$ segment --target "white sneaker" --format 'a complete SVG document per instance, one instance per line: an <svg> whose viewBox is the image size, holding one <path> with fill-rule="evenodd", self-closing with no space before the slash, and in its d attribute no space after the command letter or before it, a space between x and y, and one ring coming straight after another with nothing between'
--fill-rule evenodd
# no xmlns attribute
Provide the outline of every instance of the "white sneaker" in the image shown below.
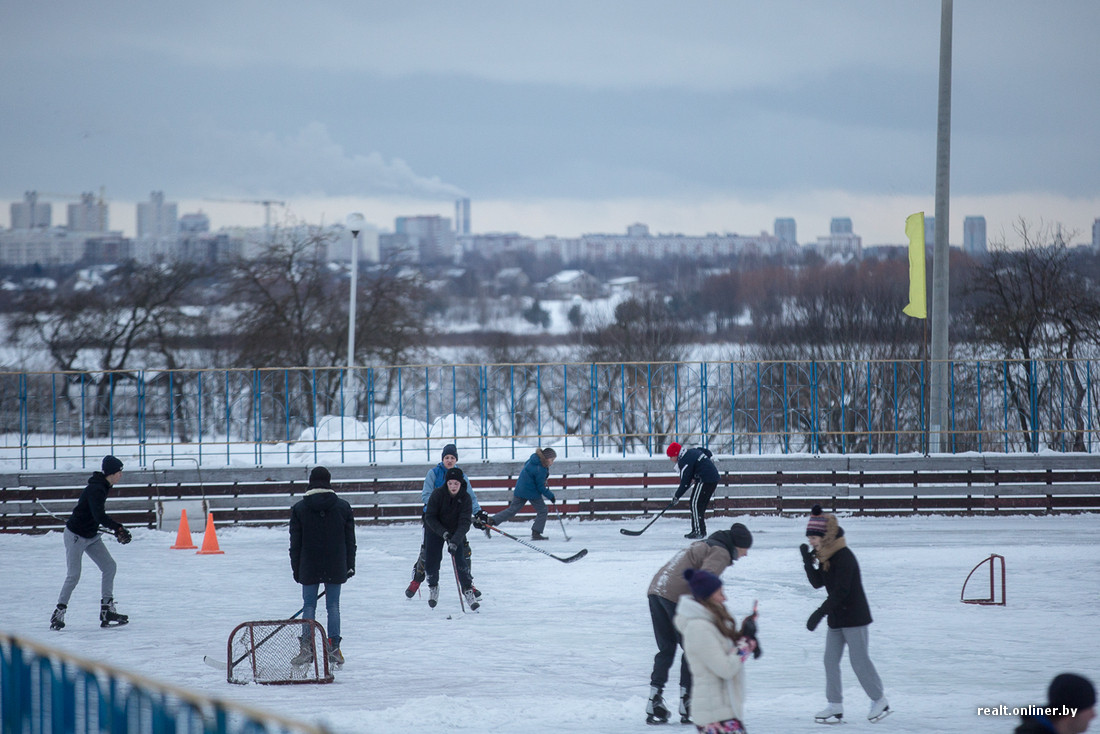
<svg viewBox="0 0 1100 734"><path fill-rule="evenodd" d="M829 703L826 707L814 715L815 722L826 724L837 724L842 722L843 718L843 706L839 703Z"/></svg>
<svg viewBox="0 0 1100 734"><path fill-rule="evenodd" d="M883 697L876 701L872 702L868 715L868 721L875 722L879 721L890 713L888 701L886 697Z"/></svg>

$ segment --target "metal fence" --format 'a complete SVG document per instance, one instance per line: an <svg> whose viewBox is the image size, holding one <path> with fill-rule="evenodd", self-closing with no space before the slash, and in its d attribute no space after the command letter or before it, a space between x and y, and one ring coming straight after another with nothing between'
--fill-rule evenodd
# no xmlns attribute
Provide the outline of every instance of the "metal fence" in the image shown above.
<svg viewBox="0 0 1100 734"><path fill-rule="evenodd" d="M99 732L125 734L129 732L173 732L203 734L324 734L325 729L166 685L20 638L0 633L0 721L4 731L30 734Z"/></svg>
<svg viewBox="0 0 1100 734"><path fill-rule="evenodd" d="M522 459L534 446L549 445L568 458L659 455L668 442L697 443L726 454L906 454L927 452L928 362L876 361L474 364L362 367L350 373L340 368L94 372L0 372L0 468L45 470L93 465L108 451L147 467L155 460L196 462L202 467L309 463L362 464L433 460L442 442L454 441L463 447L465 461ZM1092 381L1093 361L950 361L946 452L1094 452L1100 386Z"/></svg>

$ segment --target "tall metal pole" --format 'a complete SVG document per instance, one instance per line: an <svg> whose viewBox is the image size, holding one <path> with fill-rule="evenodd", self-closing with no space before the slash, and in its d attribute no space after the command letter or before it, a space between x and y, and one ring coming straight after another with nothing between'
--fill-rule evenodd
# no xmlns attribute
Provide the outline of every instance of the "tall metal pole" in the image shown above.
<svg viewBox="0 0 1100 734"><path fill-rule="evenodd" d="M348 408L345 412L345 417L356 417L356 407L354 383L356 308L359 239L359 235L365 224L365 219L362 214L354 213L347 216L347 225L352 235L349 314L348 319L348 342L347 375L345 386Z"/></svg>
<svg viewBox="0 0 1100 734"><path fill-rule="evenodd" d="M938 453L948 450L946 432L949 427L948 398L948 365L949 349L948 332L949 310L949 204L952 38L952 0L941 0L941 18L936 173L934 244L933 252L931 376L929 404L929 453Z"/></svg>

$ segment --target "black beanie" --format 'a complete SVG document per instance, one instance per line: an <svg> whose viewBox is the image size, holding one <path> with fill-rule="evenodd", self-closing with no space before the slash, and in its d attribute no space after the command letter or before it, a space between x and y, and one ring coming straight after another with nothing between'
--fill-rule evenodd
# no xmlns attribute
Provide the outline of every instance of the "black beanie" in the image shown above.
<svg viewBox="0 0 1100 734"><path fill-rule="evenodd" d="M753 540L752 534L744 524L740 523L734 523L730 529L731 536L735 547L747 549L751 548Z"/></svg>
<svg viewBox="0 0 1100 734"><path fill-rule="evenodd" d="M444 483L454 480L461 482L463 482L464 478L462 470L457 467L454 467L446 471Z"/></svg>
<svg viewBox="0 0 1100 734"><path fill-rule="evenodd" d="M115 474L123 469L123 462L114 456L112 455L106 455L102 461L101 468L104 475L109 476Z"/></svg>
<svg viewBox="0 0 1100 734"><path fill-rule="evenodd" d="M309 478L309 488L331 488L331 475L328 469L322 466L316 466L311 472Z"/></svg>
<svg viewBox="0 0 1100 734"><path fill-rule="evenodd" d="M1064 673L1055 677L1050 684L1048 690L1048 706L1052 708L1059 707L1067 707L1074 708L1080 711L1093 707L1096 702L1096 693L1093 684L1087 679L1079 675L1071 673Z"/></svg>
<svg viewBox="0 0 1100 734"><path fill-rule="evenodd" d="M451 443L446 445L442 448L441 460L449 455L454 456L457 461L458 457L457 448L455 444Z"/></svg>

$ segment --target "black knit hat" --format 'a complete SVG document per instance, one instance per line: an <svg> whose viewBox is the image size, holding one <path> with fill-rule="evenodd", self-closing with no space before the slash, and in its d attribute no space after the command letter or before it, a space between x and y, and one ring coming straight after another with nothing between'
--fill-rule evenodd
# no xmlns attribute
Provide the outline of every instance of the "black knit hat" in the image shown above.
<svg viewBox="0 0 1100 734"><path fill-rule="evenodd" d="M704 569L696 569L688 568L683 571L683 578L688 581L691 591L696 600L702 601L708 598L716 592L722 585L720 578L714 574Z"/></svg>
<svg viewBox="0 0 1100 734"><path fill-rule="evenodd" d="M457 461L458 455L456 444L451 443L444 446L442 450L441 456L441 460L448 456L454 456Z"/></svg>
<svg viewBox="0 0 1100 734"><path fill-rule="evenodd" d="M734 523L730 529L731 536L735 547L747 549L751 548L753 540L752 534L744 524L740 523Z"/></svg>
<svg viewBox="0 0 1100 734"><path fill-rule="evenodd" d="M464 476L462 470L457 467L454 467L446 471L444 484L452 480L459 481L460 483L464 482Z"/></svg>
<svg viewBox="0 0 1100 734"><path fill-rule="evenodd" d="M106 455L102 461L101 468L104 475L109 476L123 470L123 462L114 456L112 455Z"/></svg>
<svg viewBox="0 0 1100 734"><path fill-rule="evenodd" d="M311 472L309 478L309 488L331 488L331 475L328 469L322 466L316 466Z"/></svg>
<svg viewBox="0 0 1100 734"><path fill-rule="evenodd" d="M1073 673L1064 673L1055 677L1050 684L1048 690L1048 706L1052 708L1059 707L1075 708L1079 711L1093 707L1096 702L1096 694L1094 686L1087 678Z"/></svg>

